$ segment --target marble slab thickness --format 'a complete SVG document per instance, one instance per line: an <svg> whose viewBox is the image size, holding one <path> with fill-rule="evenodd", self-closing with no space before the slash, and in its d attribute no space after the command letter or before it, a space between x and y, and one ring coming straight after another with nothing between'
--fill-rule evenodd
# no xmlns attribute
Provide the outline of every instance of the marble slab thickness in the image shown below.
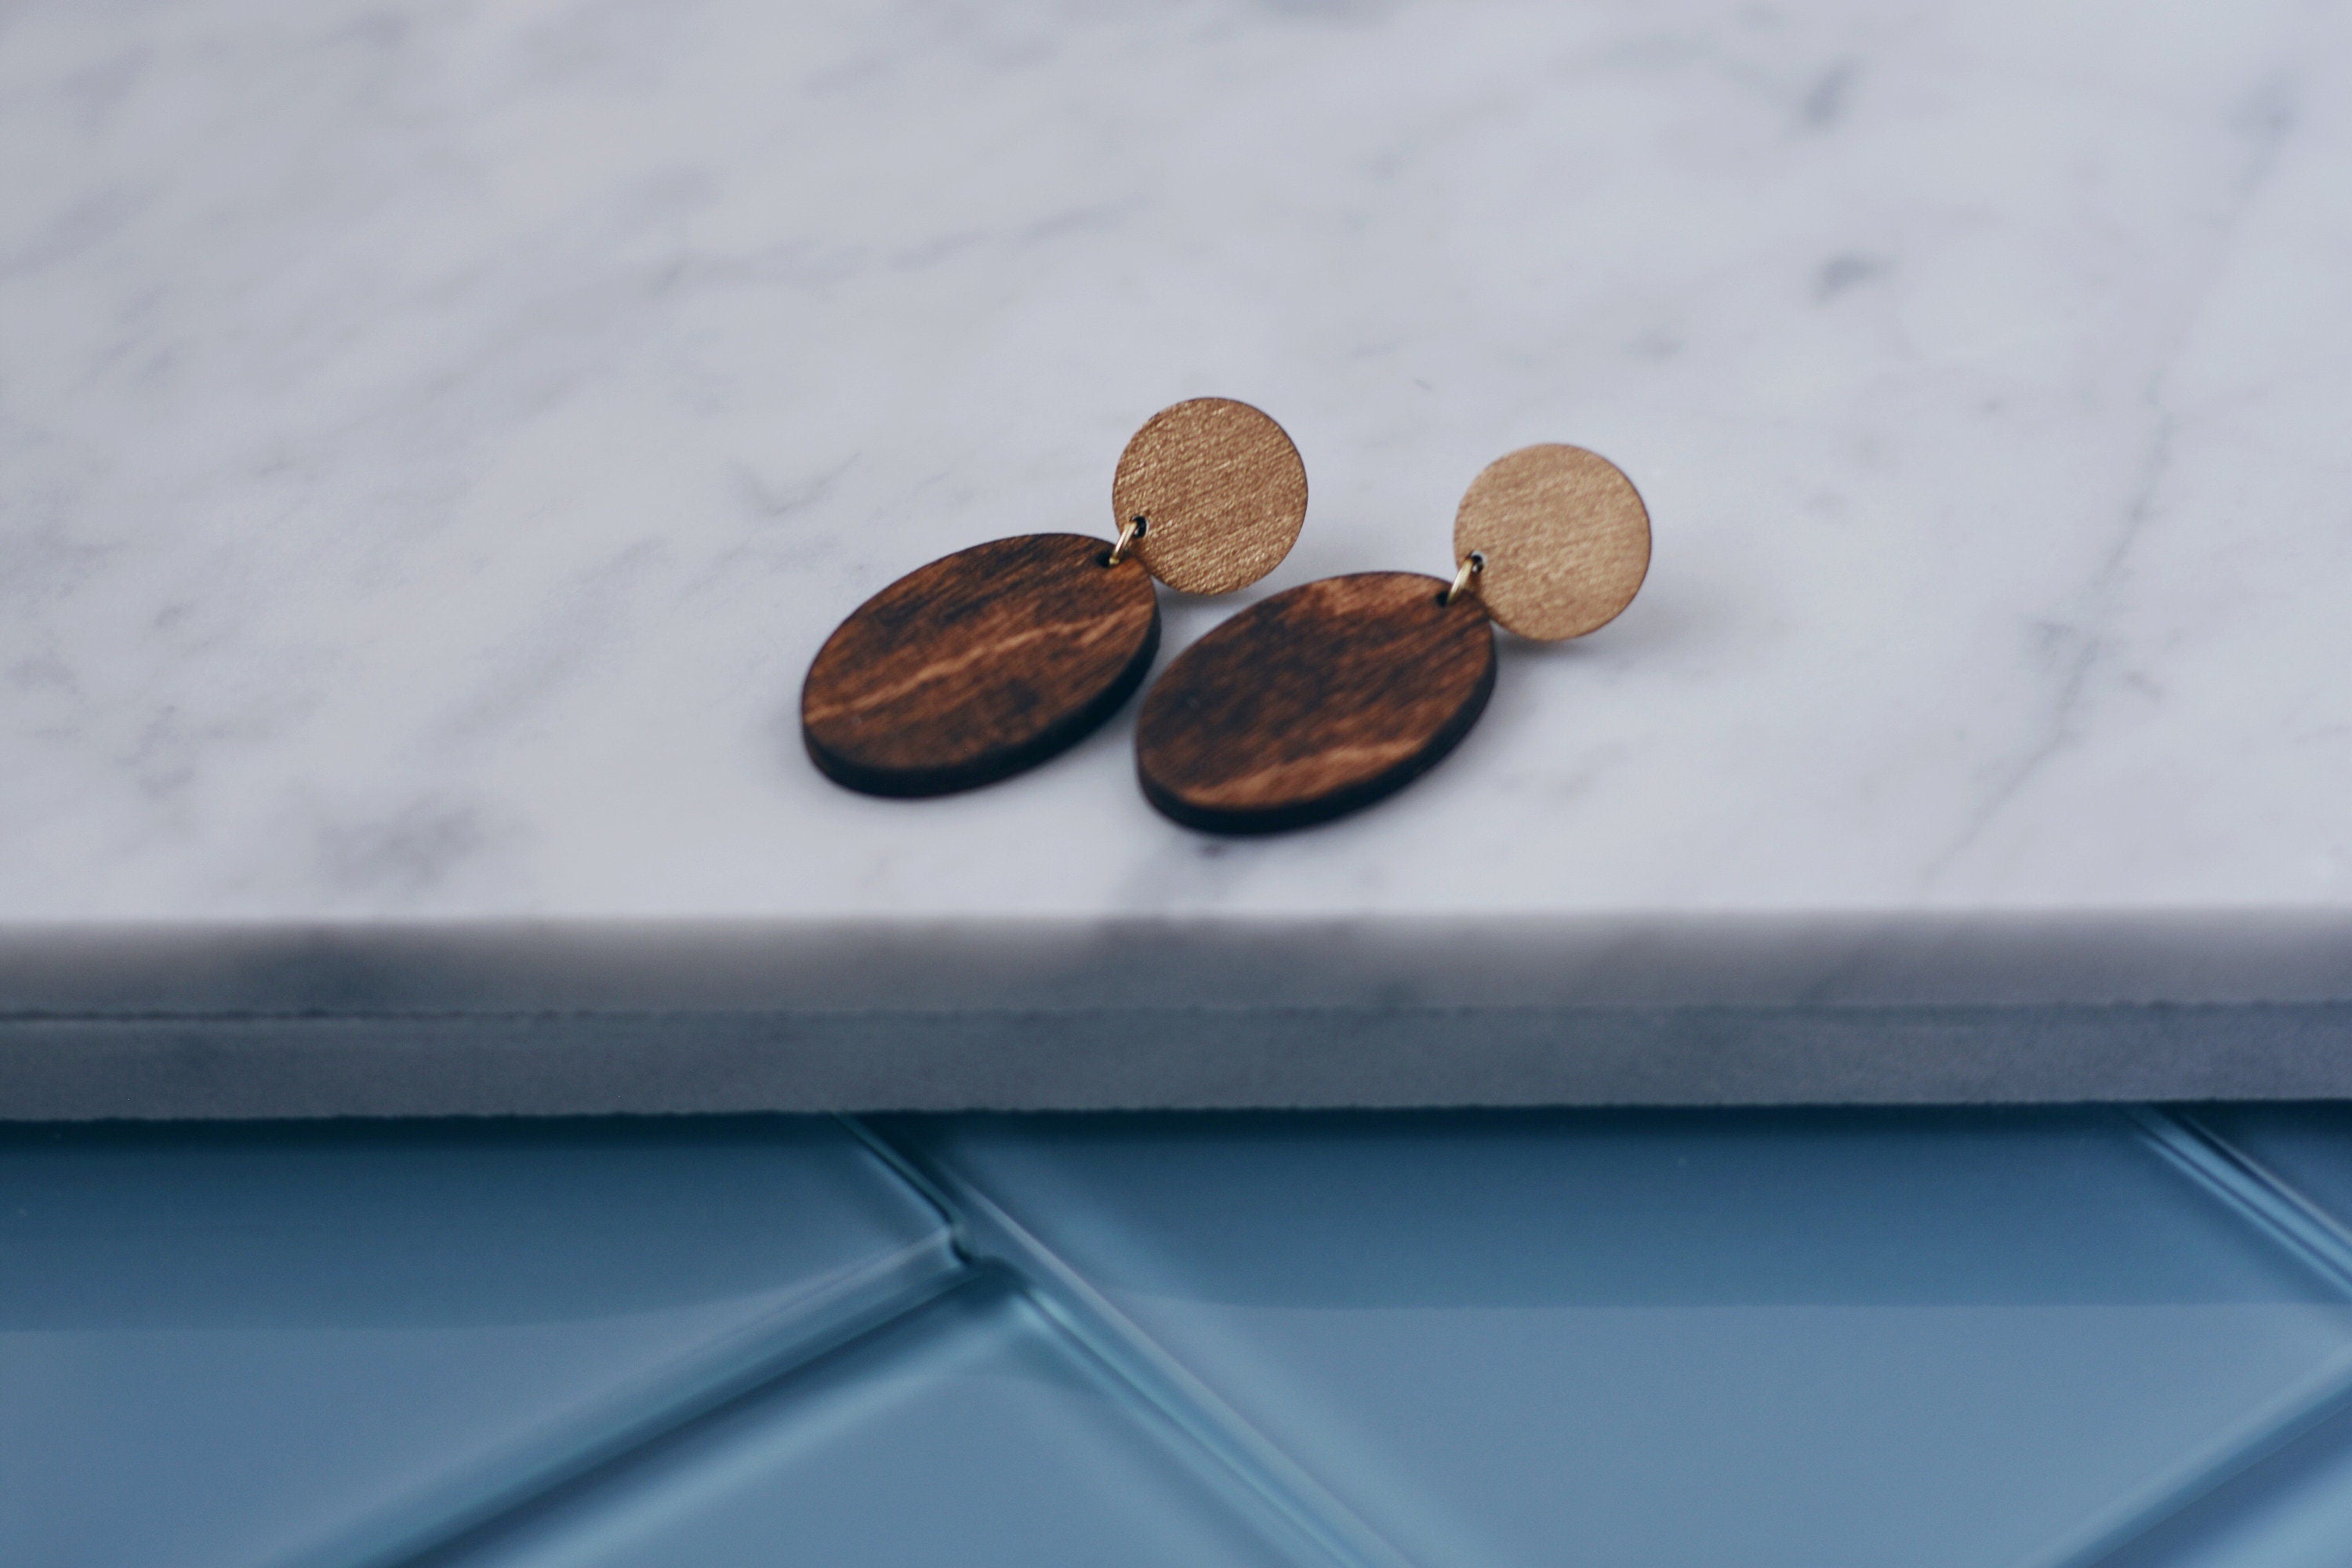
<svg viewBox="0 0 2352 1568"><path fill-rule="evenodd" d="M2224 8L1876 4L991 5L191 4L137 14L42 0L0 11L0 1115L2352 1095L2352 10L2270 0ZM1400 797L1338 825L1265 841L1204 838L1153 816L1133 783L1131 714L1031 775L940 802L873 801L825 783L799 750L797 686L823 636L866 595L950 549L1024 531L1109 530L1112 464L1152 410L1198 394L1247 398L1286 425L1310 475L1307 531L1282 568L1232 600L1164 599L1168 654L1264 594L1345 570L1447 570L1454 503L1487 459L1548 439L1605 452L1642 487L1657 542L1647 588L1618 623L1561 647L1506 641L1493 706L1454 757Z"/></svg>

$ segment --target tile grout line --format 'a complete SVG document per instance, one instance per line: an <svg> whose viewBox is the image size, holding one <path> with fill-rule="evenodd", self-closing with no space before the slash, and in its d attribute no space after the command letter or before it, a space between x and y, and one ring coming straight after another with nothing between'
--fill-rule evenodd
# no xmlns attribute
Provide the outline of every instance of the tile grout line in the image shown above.
<svg viewBox="0 0 2352 1568"><path fill-rule="evenodd" d="M404 1532L404 1539L339 1559L341 1568L404 1568L441 1561L450 1552L557 1497L572 1492L667 1438L921 1310L971 1279L973 1259L958 1244L955 1218L929 1190L916 1194L932 1210L944 1234L948 1260L944 1267L926 1267L916 1260L930 1242L912 1242L807 1296L781 1306L779 1315L797 1321L831 1308L838 1314L811 1330L790 1330L773 1318L746 1330L689 1390L648 1402L633 1414L608 1426L578 1450L500 1490ZM904 1179L897 1162L883 1159L885 1179ZM664 1376L647 1381L675 1389L675 1379ZM859 1142L875 1153L869 1139Z"/></svg>
<svg viewBox="0 0 2352 1568"><path fill-rule="evenodd" d="M2315 1273L2348 1303L2352 1303L2352 1234L2280 1177L2186 1113L2147 1104L2117 1107L2158 1155L2257 1232ZM2053 1561L2068 1568L2090 1568L2107 1561L2325 1421L2352 1406L2352 1367L2347 1367L2168 1491Z"/></svg>
<svg viewBox="0 0 2352 1568"><path fill-rule="evenodd" d="M1415 1568L1406 1557L1090 1285L1080 1274L973 1184L906 1149L859 1118L840 1118L912 1184L948 1212L959 1253L972 1260L990 1259L1013 1271L1040 1308L1074 1343L1262 1504L1341 1568Z"/></svg>
<svg viewBox="0 0 2352 1568"><path fill-rule="evenodd" d="M2257 1220L2301 1254L2348 1296L2352 1296L2352 1231L2281 1175L2187 1112L2134 1107L2131 1113L2154 1138L2176 1138L2215 1169L2211 1179L2217 1186L2226 1183L2234 1193L2243 1192L2245 1206L2258 1211Z"/></svg>
<svg viewBox="0 0 2352 1568"><path fill-rule="evenodd" d="M697 1387L691 1394L610 1427L579 1452L468 1508L455 1510L407 1533L407 1539L341 1560L345 1568L415 1568L445 1561L449 1553L551 1501L579 1490L646 1450L853 1344L883 1331L949 1293L970 1278L970 1268L960 1265L918 1278L814 1333L792 1340L770 1358L738 1367L728 1376Z"/></svg>

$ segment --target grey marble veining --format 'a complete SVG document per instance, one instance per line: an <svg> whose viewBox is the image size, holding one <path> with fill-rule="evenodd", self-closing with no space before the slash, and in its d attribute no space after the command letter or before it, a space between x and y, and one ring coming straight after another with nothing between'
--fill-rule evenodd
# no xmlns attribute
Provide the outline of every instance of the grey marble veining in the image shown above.
<svg viewBox="0 0 2352 1568"><path fill-rule="evenodd" d="M650 955L698 954L720 1006L986 1005L938 953L1013 943L1022 973L1087 975L1102 952L1247 950L1288 980L1222 993L1214 962L1167 971L1190 1001L1431 999L1489 970L1504 1001L2305 1001L2352 997L2352 10L2282 0L2221 8L1920 5L1180 4L1173 6L330 4L299 9L201 0L171 7L20 3L0 16L0 1000L17 1012L314 1006L287 969L320 949L382 971L416 946L557 953L475 984L402 970L398 1005L679 1005L680 983ZM1208 840L1153 816L1130 779L1131 715L1039 772L948 802L879 803L833 788L800 755L793 705L807 659L841 615L902 572L967 542L1039 528L1108 531L1110 468L1129 430L1164 403L1209 393L1261 404L1297 438L1313 492L1299 549L1247 595L1165 604L1171 651L1250 598L1339 570L1446 567L1454 502L1486 460L1531 440L1574 440L1619 461L1653 509L1654 571L1621 621L1574 646L1507 645L1489 715L1445 766L1388 805L1328 827L1262 843ZM1102 984L1021 983L1016 1001L1097 1003Z"/></svg>

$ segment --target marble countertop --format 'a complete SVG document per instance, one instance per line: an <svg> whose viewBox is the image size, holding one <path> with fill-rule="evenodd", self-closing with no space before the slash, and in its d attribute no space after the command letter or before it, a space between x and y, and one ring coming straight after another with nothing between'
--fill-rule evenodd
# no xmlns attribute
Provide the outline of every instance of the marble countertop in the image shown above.
<svg viewBox="0 0 2352 1568"><path fill-rule="evenodd" d="M0 13L0 1006L22 1022L110 1016L1019 1007L2347 1003L2352 994L2352 7L2281 2L2155 13L2125 5L1198 3L1169 6L351 4L101 8L37 0ZM942 802L881 802L831 786L799 751L797 684L823 636L865 595L937 554L1008 532L1110 530L1109 475L1131 428L1167 402L1213 393L1261 405L1293 434L1312 485L1306 533L1281 569L1234 600L1163 599L1171 653L1251 598L1344 570L1447 568L1454 503L1488 458L1542 439L1603 451L1642 486L1656 535L1649 584L1622 619L1577 645L1507 644L1489 714L1439 772L1354 819L1263 842L1205 838L1155 816L1132 782L1132 709L1072 753L1021 779Z"/></svg>

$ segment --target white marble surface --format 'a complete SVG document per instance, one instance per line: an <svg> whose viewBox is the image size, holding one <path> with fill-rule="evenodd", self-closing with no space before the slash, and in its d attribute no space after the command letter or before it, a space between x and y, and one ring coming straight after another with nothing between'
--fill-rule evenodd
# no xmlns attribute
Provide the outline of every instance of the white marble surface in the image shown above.
<svg viewBox="0 0 2352 1568"><path fill-rule="evenodd" d="M2187 993L2352 996L2352 16L2345 4L95 4L37 0L0 7L0 950L54 954L62 937L178 943L254 926L339 932L588 931L605 952L819 951L828 933L1034 933L1050 970L1134 920L1244 935L1336 927L1435 954L1485 918L1570 934L1581 974L1663 931L1717 974L1781 952L1775 994L1830 994L1877 929L1928 931L1879 991L1934 994L1935 952L2023 952L2073 931L2161 994L2180 958L2235 940L2239 967ZM1202 838L1152 815L1130 779L1131 713L1045 769L948 802L880 803L828 785L798 750L797 683L824 634L867 593L947 550L1013 531L1109 528L1108 477L1128 432L1160 405L1201 393L1249 398L1286 423L1307 463L1313 501L1300 548L1249 596L1348 569L1445 569L1454 502L1484 461L1528 441L1572 440L1617 459L1652 505L1656 562L1635 606L1583 644L1507 647L1492 708L1453 760L1393 802L1329 827L1258 843ZM1171 651L1239 603L1166 601Z"/></svg>

